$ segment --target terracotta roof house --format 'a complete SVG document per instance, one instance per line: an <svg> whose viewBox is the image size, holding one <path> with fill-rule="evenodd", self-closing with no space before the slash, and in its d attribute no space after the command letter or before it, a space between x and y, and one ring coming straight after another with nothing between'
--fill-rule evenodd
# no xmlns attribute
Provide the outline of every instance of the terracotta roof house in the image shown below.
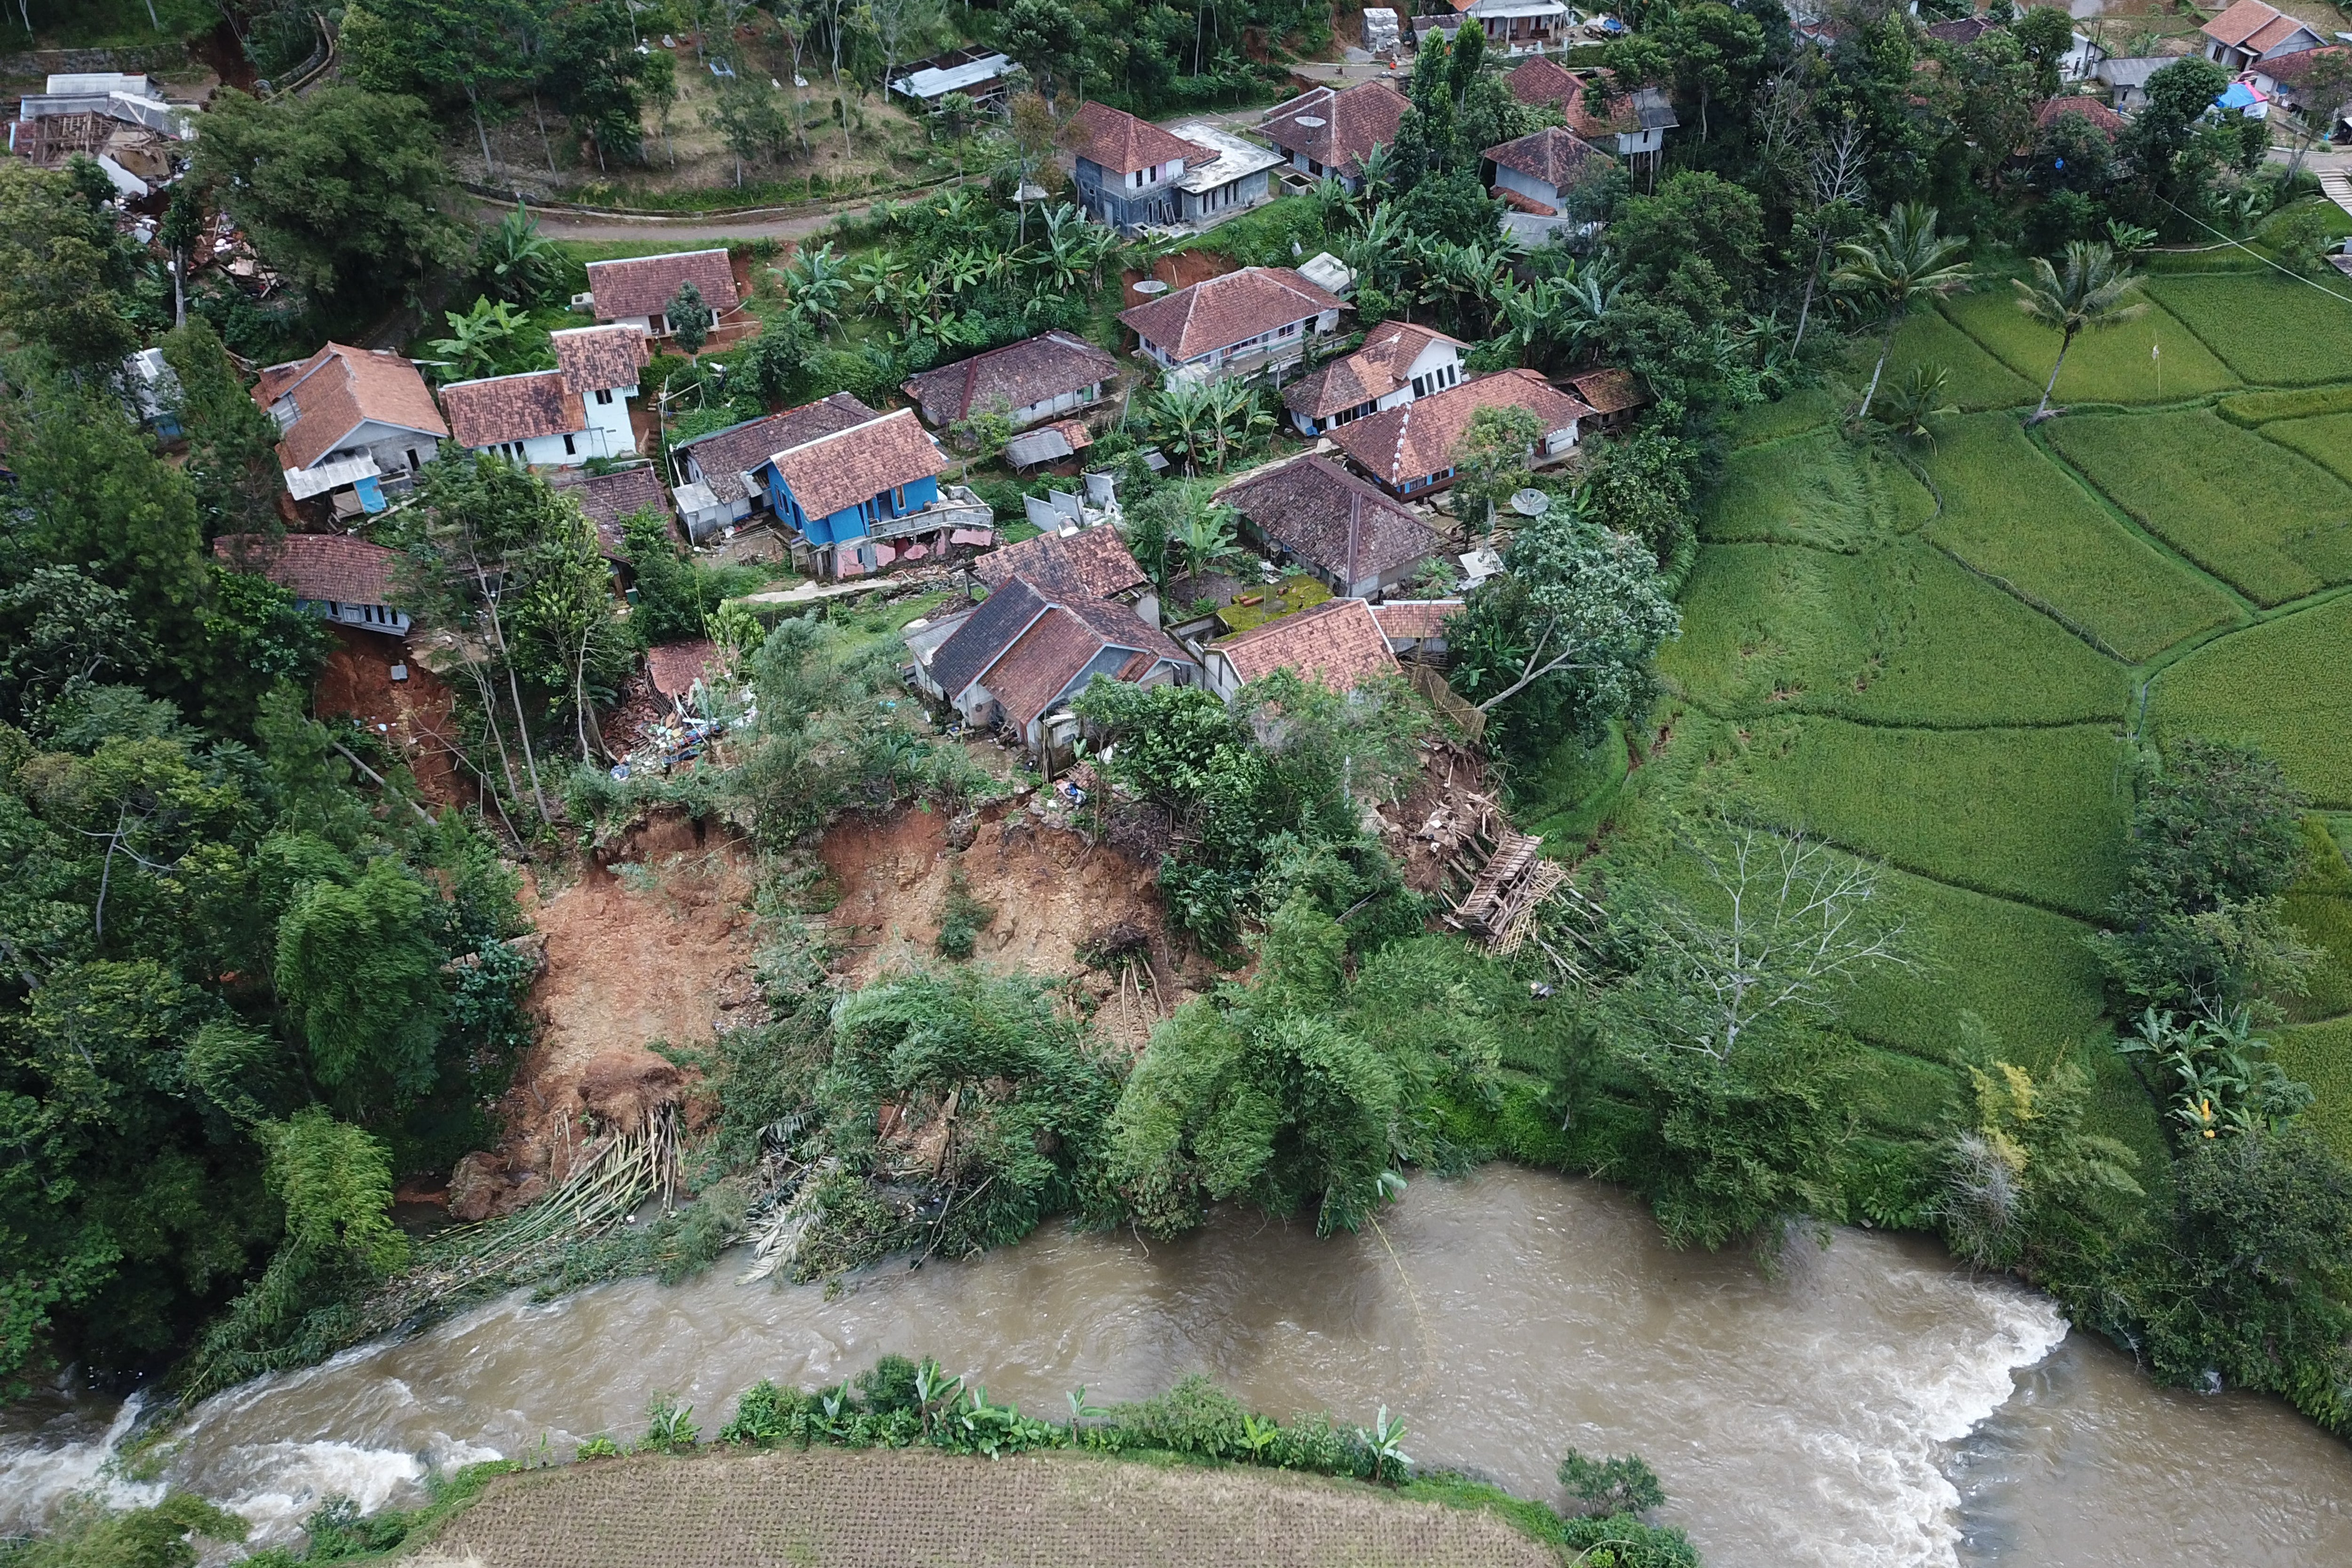
<svg viewBox="0 0 2352 1568"><path fill-rule="evenodd" d="M616 564L625 564L625 524L627 519L642 511L651 511L674 528L675 515L668 492L663 487L658 470L649 463L595 476L579 468L559 469L550 481L575 500L598 534L600 552Z"/></svg>
<svg viewBox="0 0 2352 1568"><path fill-rule="evenodd" d="M1105 384L1117 377L1118 362L1103 349L1066 332L1053 331L918 374L904 384L903 390L918 402L925 422L942 431L978 414L998 412L1017 430L1099 403Z"/></svg>
<svg viewBox="0 0 2352 1568"><path fill-rule="evenodd" d="M433 460L448 429L415 363L396 354L330 342L308 358L262 370L250 395L274 418L281 434L278 454L289 494L298 500L348 489L366 510L382 510L383 482L404 485L424 462Z"/></svg>
<svg viewBox="0 0 2352 1568"><path fill-rule="evenodd" d="M1285 668L1343 693L1382 677L1401 673L1387 639L1366 601L1354 598L1335 598L1216 641L1202 651L1207 686L1228 702L1248 683Z"/></svg>
<svg viewBox="0 0 2352 1568"><path fill-rule="evenodd" d="M1282 160L1206 123L1185 125L1172 132L1098 101L1085 104L1066 121L1063 138L1075 158L1074 180L1083 209L1097 221L1129 233L1147 226L1170 226L1224 216L1265 201L1271 191L1267 172Z"/></svg>
<svg viewBox="0 0 2352 1568"><path fill-rule="evenodd" d="M1287 367L1299 362L1308 342L1335 330L1343 301L1287 268L1251 267L1206 279L1123 311L1118 319L1137 333L1142 353L1174 376L1212 380Z"/></svg>
<svg viewBox="0 0 2352 1568"><path fill-rule="evenodd" d="M1609 92L1613 74L1602 69L1578 74L1539 56L1515 68L1505 79L1507 88L1520 103L1559 109L1570 132L1628 161L1630 171L1636 178L1654 179L1665 132L1679 126L1670 100L1663 89L1644 87L1626 92Z"/></svg>
<svg viewBox="0 0 2352 1568"><path fill-rule="evenodd" d="M777 415L767 416L672 444L672 459L680 480L674 493L678 511L692 540L701 542L728 524L744 521L765 498L753 472L773 452L813 437L877 418L878 413L845 391Z"/></svg>
<svg viewBox="0 0 2352 1568"><path fill-rule="evenodd" d="M1392 495L1425 494L1452 483L1457 447L1479 408L1517 405L1534 414L1543 433L1530 458L1536 468L1563 459L1578 442L1580 422L1593 412L1578 398L1554 388L1533 370L1517 369L1483 377L1342 427L1332 438L1351 462Z"/></svg>
<svg viewBox="0 0 2352 1568"><path fill-rule="evenodd" d="M918 560L950 548L951 532L990 528L993 520L989 507L967 489L942 489L937 477L946 465L944 455L910 410L901 409L824 433L804 436L773 450L752 472L780 525L790 531L794 562L805 571L824 577L856 577L888 566L902 554Z"/></svg>
<svg viewBox="0 0 2352 1568"><path fill-rule="evenodd" d="M1615 367L1600 367L1564 377L1568 388L1592 411L1585 424L1605 431L1622 426L1632 413L1650 404L1654 399L1633 371Z"/></svg>
<svg viewBox="0 0 2352 1568"><path fill-rule="evenodd" d="M1559 223L1545 225L1547 238L1572 232L1590 235L1597 226L1595 194L1618 161L1609 153L1559 127L1548 127L1528 136L1486 149L1481 156L1494 165L1493 190L1516 214Z"/></svg>
<svg viewBox="0 0 2352 1568"><path fill-rule="evenodd" d="M265 577L293 594L298 608L334 623L395 637L404 637L412 623L408 614L396 606L395 568L401 557L394 551L345 535L289 533L273 541L260 534L224 534L214 541L214 553L233 569Z"/></svg>
<svg viewBox="0 0 2352 1568"><path fill-rule="evenodd" d="M674 706L681 703L690 695L692 689L718 666L717 647L709 639L694 639L684 642L657 646L647 650L646 665L649 680L656 693L669 700Z"/></svg>
<svg viewBox="0 0 2352 1568"><path fill-rule="evenodd" d="M1998 29L2001 25L1986 15L1979 14L1932 23L1924 29L1929 37L1948 44L1963 46L1974 42L1988 33Z"/></svg>
<svg viewBox="0 0 2352 1568"><path fill-rule="evenodd" d="M1261 134L1289 159L1292 166L1311 178L1334 177L1351 191L1361 191L1363 161L1375 146L1393 145L1409 100L1388 82L1375 79L1339 91L1320 85L1266 111L1258 128Z"/></svg>
<svg viewBox="0 0 2352 1568"><path fill-rule="evenodd" d="M440 401L455 441L478 453L493 453L524 466L564 468L583 465L590 459L635 456L635 447L628 405L638 393L639 371L650 361L646 332L633 324L559 331L550 334L559 368L455 383L442 387Z"/></svg>
<svg viewBox="0 0 2352 1568"><path fill-rule="evenodd" d="M2036 131L2047 130L2063 117L2078 116L2112 137L2121 133L2129 123L2123 115L2096 99L2079 96L2062 96L2042 100L2035 105L2033 116Z"/></svg>
<svg viewBox="0 0 2352 1568"><path fill-rule="evenodd" d="M1048 592L1069 598L1118 601L1134 605L1147 624L1159 625L1159 605L1149 577L1134 559L1114 526L1099 525L1067 532L1048 532L981 554L971 563L978 580L993 592L1017 575Z"/></svg>
<svg viewBox="0 0 2352 1568"><path fill-rule="evenodd" d="M1372 598L1414 578L1444 545L1439 536L1409 510L1322 455L1309 454L1255 469L1216 492L1216 500L1234 508L1267 545L1286 552L1340 596Z"/></svg>
<svg viewBox="0 0 2352 1568"><path fill-rule="evenodd" d="M1004 727L1018 733L1034 754L1076 735L1076 721L1057 726L1053 716L1097 676L1141 685L1191 684L1197 668L1181 647L1124 605L1048 589L1018 574L1006 579L979 607L957 620L943 638L931 627L915 629L909 638L917 686L953 708L968 725Z"/></svg>
<svg viewBox="0 0 2352 1568"><path fill-rule="evenodd" d="M1401 322L1387 322L1371 327L1361 348L1326 364L1284 390L1284 402L1300 433L1311 438L1361 417L1458 384L1462 380L1461 353L1466 345L1433 329Z"/></svg>
<svg viewBox="0 0 2352 1568"><path fill-rule="evenodd" d="M666 311L683 282L694 282L707 308L721 316L738 308L740 300L725 248L710 249L587 263L589 296L594 318L601 323L622 323L640 327L652 338L668 337L673 330Z"/></svg>
<svg viewBox="0 0 2352 1568"><path fill-rule="evenodd" d="M1444 623L1467 606L1465 598L1391 601L1372 605L1372 613L1392 653L1401 657L1433 658L1443 656L1449 650Z"/></svg>
<svg viewBox="0 0 2352 1568"><path fill-rule="evenodd" d="M2338 121L2347 118L2347 110L2352 110L2352 97L2341 98L2334 104L2312 102L2309 84L2321 63L2347 53L2344 44L2333 44L2323 47L2278 54L2266 58L2246 70L2253 88L2267 92L2300 115L2315 119L2322 135L2332 135Z"/></svg>
<svg viewBox="0 0 2352 1568"><path fill-rule="evenodd" d="M2236 0L2224 12L2201 26L2205 58L2234 74L2272 57L2317 48L2330 41L2322 30L2258 0Z"/></svg>

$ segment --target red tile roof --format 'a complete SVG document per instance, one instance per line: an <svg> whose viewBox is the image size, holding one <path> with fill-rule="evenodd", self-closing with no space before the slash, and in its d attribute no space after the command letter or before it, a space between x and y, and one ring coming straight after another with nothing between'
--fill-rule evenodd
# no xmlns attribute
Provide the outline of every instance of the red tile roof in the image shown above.
<svg viewBox="0 0 2352 1568"><path fill-rule="evenodd" d="M1108 525L1084 529L1073 535L1046 533L982 554L973 561L974 574L993 592L1017 574L1054 595L1107 600L1149 584L1149 579L1128 550L1116 529Z"/></svg>
<svg viewBox="0 0 2352 1568"><path fill-rule="evenodd" d="M1294 411L1316 420L1388 395L1405 386L1412 366L1433 342L1449 342L1460 350L1468 346L1434 329L1391 321L1371 328L1362 346L1351 354L1330 363L1286 390L1283 402Z"/></svg>
<svg viewBox="0 0 2352 1568"><path fill-rule="evenodd" d="M719 312L733 310L740 303L726 249L711 249L587 263L586 272L597 318L603 321L629 317L656 317L664 312L684 281L694 281L707 307Z"/></svg>
<svg viewBox="0 0 2352 1568"><path fill-rule="evenodd" d="M625 559L624 524L630 516L647 510L667 520L675 520L674 509L656 467L646 465L601 475L589 475L584 468L559 468L551 475L550 483L575 500L598 533L601 552L609 559Z"/></svg>
<svg viewBox="0 0 2352 1568"><path fill-rule="evenodd" d="M1465 609L1465 600L1459 598L1412 601L1392 600L1372 606L1372 615L1386 637L1392 641L1417 640L1441 636L1446 620Z"/></svg>
<svg viewBox="0 0 2352 1568"><path fill-rule="evenodd" d="M941 429L974 414L1001 406L1007 413L1073 393L1117 376L1118 362L1107 352L1069 333L1054 331L927 372L909 379L902 388L920 405L924 420Z"/></svg>
<svg viewBox="0 0 2352 1568"><path fill-rule="evenodd" d="M1076 154L1112 173L1129 174L1174 162L1208 161L1198 147L1134 116L1096 100L1086 104L1072 115L1064 131L1064 141Z"/></svg>
<svg viewBox="0 0 2352 1568"><path fill-rule="evenodd" d="M1339 91L1319 86L1267 111L1259 127L1269 142L1287 153L1302 154L1326 167L1351 175L1360 175L1363 159L1375 145L1393 145L1409 100L1391 84L1375 79ZM1302 120L1320 120L1320 125L1302 125Z"/></svg>
<svg viewBox="0 0 2352 1568"><path fill-rule="evenodd" d="M704 481L720 501L740 500L751 493L741 476L757 468L776 452L831 432L849 428L878 417L877 411L845 392L774 415L673 444L674 452L692 456Z"/></svg>
<svg viewBox="0 0 2352 1568"><path fill-rule="evenodd" d="M1106 647L1103 640L1085 621L1060 605L1050 605L984 672L982 681L1013 727L1025 729Z"/></svg>
<svg viewBox="0 0 2352 1568"><path fill-rule="evenodd" d="M1331 437L1337 446L1363 470L1393 488L1453 468L1455 451L1475 412L1487 406L1524 406L1535 414L1548 435L1595 412L1580 400L1551 386L1538 373L1522 368L1485 376L1340 427Z"/></svg>
<svg viewBox="0 0 2352 1568"><path fill-rule="evenodd" d="M1593 71L1587 77L1570 72L1548 58L1538 55L1513 69L1506 79L1506 85L1520 103L1560 109L1568 130L1581 138L1597 142L1642 130L1641 114L1631 94L1622 93L1606 97L1606 113L1593 113L1587 98L1601 99L1614 77L1606 70Z"/></svg>
<svg viewBox="0 0 2352 1568"><path fill-rule="evenodd" d="M375 605L392 605L395 596L394 570L400 558L397 552L345 535L289 533L274 541L257 534L225 534L214 540L214 554L236 570L264 576L305 601Z"/></svg>
<svg viewBox="0 0 2352 1568"><path fill-rule="evenodd" d="M1408 509L1321 455L1310 454L1257 469L1217 491L1215 499L1236 509L1263 537L1351 585L1370 576L1386 575L1433 555L1443 545L1438 536Z"/></svg>
<svg viewBox="0 0 2352 1568"><path fill-rule="evenodd" d="M854 426L811 438L771 454L772 460L801 509L812 518L824 518L907 483L938 474L947 464L944 457L910 410L901 409Z"/></svg>
<svg viewBox="0 0 2352 1568"><path fill-rule="evenodd" d="M717 652L713 643L706 638L655 647L646 651L647 673L656 690L662 696L675 700L688 695L695 682L718 665Z"/></svg>
<svg viewBox="0 0 2352 1568"><path fill-rule="evenodd" d="M1568 103L1581 92L1580 79L1555 61L1538 54L1514 68L1504 79L1507 88L1519 103L1534 106L1561 107Z"/></svg>
<svg viewBox="0 0 2352 1568"><path fill-rule="evenodd" d="M339 447L362 424L371 421L438 438L449 433L421 375L411 362L396 354L329 342L305 361L265 369L252 392L255 402L267 411L283 396L290 396L297 415L278 448L284 468L309 468Z"/></svg>
<svg viewBox="0 0 2352 1568"><path fill-rule="evenodd" d="M1548 127L1530 135L1486 149L1482 155L1503 168L1510 169L1558 190L1571 188L1592 173L1616 164L1616 158L1559 127Z"/></svg>
<svg viewBox="0 0 2352 1568"><path fill-rule="evenodd" d="M2344 54L2346 48L2341 45L2328 45L2273 56L2261 62L2261 71L2274 80L2298 86L2324 58Z"/></svg>
<svg viewBox="0 0 2352 1568"><path fill-rule="evenodd" d="M1210 279L1123 311L1118 320L1176 360L1187 360L1341 307L1343 302L1288 268L1252 267Z"/></svg>
<svg viewBox="0 0 2352 1568"><path fill-rule="evenodd" d="M2239 0L2200 29L2204 35L2226 46L2236 47L2257 56L2290 41L2299 30L2317 37L2326 37L2325 32L2258 0Z"/></svg>
<svg viewBox="0 0 2352 1568"><path fill-rule="evenodd" d="M1639 379L1632 371L1616 367L1603 367L1577 374L1565 378L1577 397L1588 405L1593 414L1605 416L1648 405L1653 399Z"/></svg>
<svg viewBox="0 0 2352 1568"><path fill-rule="evenodd" d="M582 392L636 385L639 370L649 363L648 341L643 328L629 324L614 324L589 328L560 330L549 334L559 366L572 390Z"/></svg>
<svg viewBox="0 0 2352 1568"><path fill-rule="evenodd" d="M1379 677L1398 673L1398 667L1381 627L1365 601L1352 598L1335 598L1212 644L1211 651L1223 654L1244 685L1285 668L1344 693Z"/></svg>
<svg viewBox="0 0 2352 1568"><path fill-rule="evenodd" d="M562 371L545 371L451 384L440 391L453 437L461 445L475 448L586 429L586 416L581 393L569 384Z"/></svg>
<svg viewBox="0 0 2352 1568"><path fill-rule="evenodd" d="M2125 117L2107 105L2095 99L2077 96L2047 98L2034 107L2034 122L2038 129L2048 129L2063 116L2075 115L2086 120L2112 136L2120 133L2128 123Z"/></svg>

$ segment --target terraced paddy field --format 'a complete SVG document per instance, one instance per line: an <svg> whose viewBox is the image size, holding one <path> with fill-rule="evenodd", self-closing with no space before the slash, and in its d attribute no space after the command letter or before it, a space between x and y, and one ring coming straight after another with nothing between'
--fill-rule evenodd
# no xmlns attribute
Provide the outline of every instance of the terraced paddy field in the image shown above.
<svg viewBox="0 0 2352 1568"><path fill-rule="evenodd" d="M2101 1127L2155 1154L2158 1134L2146 1098L2113 1053L2105 989L2084 943L2117 883L2130 808L2135 750L2193 733L2251 743L2275 756L2311 801L2307 876L2288 899L2289 917L2321 957L2302 996L2282 999L2277 1059L2319 1092L2312 1121L2348 1156L2352 1150L2352 314L2266 273L2169 270L2144 287L2150 310L2126 327L2077 341L2059 395L2088 405L2028 428L2056 342L1994 289L1924 312L1899 333L1895 364L1944 363L1954 404L1912 466L1851 443L1822 393L1758 410L1735 431L1725 478L1703 507L1701 556L1681 592L1685 631L1660 657L1669 744L1630 776L1613 822L1621 854L1659 854L1671 805L1802 828L1877 865L1918 951L1915 968L1874 973L1847 1003L1858 1123L1881 1137L1925 1128L1963 1087L1962 1064L1989 1047L2042 1068L2063 1055L2095 1070ZM2148 351L2162 348L2160 400Z"/></svg>

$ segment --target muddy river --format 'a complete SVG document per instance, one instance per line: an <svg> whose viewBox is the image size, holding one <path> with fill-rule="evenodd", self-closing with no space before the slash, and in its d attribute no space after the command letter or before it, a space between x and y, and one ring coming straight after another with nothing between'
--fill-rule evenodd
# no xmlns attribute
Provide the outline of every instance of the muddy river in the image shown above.
<svg viewBox="0 0 2352 1568"><path fill-rule="evenodd" d="M374 1506L413 1498L426 1468L637 1431L653 1394L688 1399L709 1431L758 1377L814 1384L862 1369L887 1350L931 1354L1035 1413L1059 1415L1078 1384L1093 1403L1150 1393L1197 1369L1274 1413L1321 1407L1363 1421L1380 1403L1403 1411L1416 1460L1470 1468L1545 1499L1562 1448L1642 1452L1673 1494L1664 1516L1686 1527L1716 1568L1809 1564L2189 1564L2282 1568L2352 1563L2352 1450L2268 1399L2159 1391L2107 1346L2074 1334L2041 1297L1969 1274L1927 1245L1850 1230L1795 1249L1777 1279L1737 1260L1668 1251L1641 1207L1607 1187L1498 1168L1456 1182L1421 1179L1379 1233L1318 1242L1309 1232L1236 1215L1174 1246L1053 1228L971 1264L869 1272L844 1289L736 1285L730 1268L678 1289L634 1281L536 1306L511 1299L403 1343L365 1346L320 1368L261 1380L208 1401L178 1433L168 1478L231 1503L276 1535L329 1491ZM106 1485L106 1451L129 1413L60 1403L24 1413L0 1440L0 1530L76 1486Z"/></svg>

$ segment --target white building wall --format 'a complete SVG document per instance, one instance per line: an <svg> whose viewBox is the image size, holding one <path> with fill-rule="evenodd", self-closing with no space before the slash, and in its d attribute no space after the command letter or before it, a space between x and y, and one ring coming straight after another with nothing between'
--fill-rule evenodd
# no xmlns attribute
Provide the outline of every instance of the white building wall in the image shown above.
<svg viewBox="0 0 2352 1568"><path fill-rule="evenodd" d="M1496 184L1528 198L1557 209L1560 204L1557 188L1516 170L1497 164L1496 173Z"/></svg>

